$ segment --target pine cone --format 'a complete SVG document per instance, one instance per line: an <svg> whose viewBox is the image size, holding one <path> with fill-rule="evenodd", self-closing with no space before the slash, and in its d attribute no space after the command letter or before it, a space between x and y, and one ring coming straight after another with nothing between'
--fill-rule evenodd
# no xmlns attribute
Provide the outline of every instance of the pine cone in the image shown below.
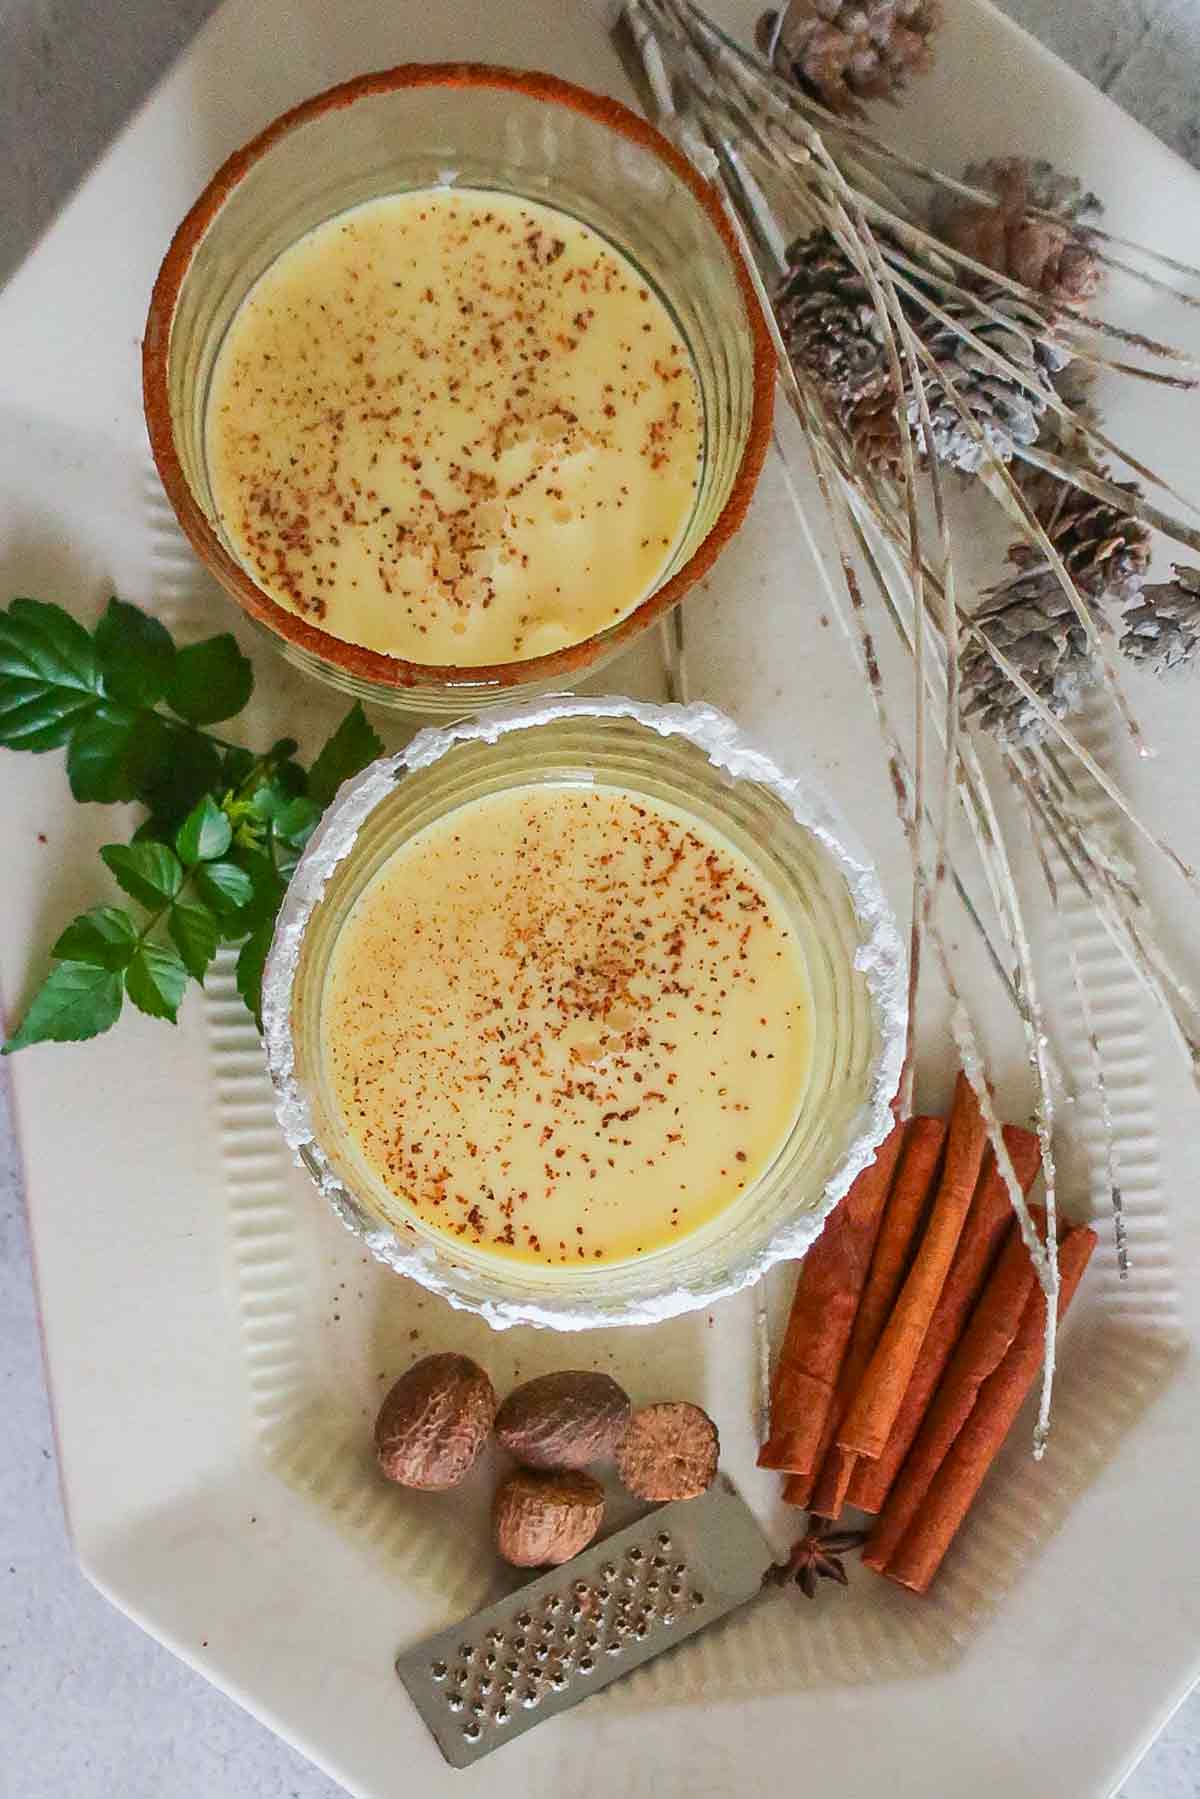
<svg viewBox="0 0 1200 1799"><path fill-rule="evenodd" d="M793 244L788 251L788 273L776 294L775 309L782 336L795 367L805 370L817 384L827 405L844 424L859 402L874 400L887 391L889 381L887 357L873 302L866 284L828 231L819 230Z"/></svg>
<svg viewBox="0 0 1200 1799"><path fill-rule="evenodd" d="M894 98L903 90L910 75L928 68L932 60L931 38L942 19L942 0L792 0L783 8L783 20L776 39L777 12L767 12L759 19L755 40L765 55L775 43L774 68L830 110L848 116L862 116L862 101Z"/></svg>
<svg viewBox="0 0 1200 1799"><path fill-rule="evenodd" d="M940 366L952 375L957 398L970 411L994 453L1004 462L1010 461L1018 447L1036 442L1055 374L1066 364L1067 355L1042 342L1030 341L1015 327L981 315L967 302L950 299L941 308L947 314L961 319L976 337L1030 378L1031 387L1005 377L976 349L939 320L927 317L921 335ZM922 370L932 429L932 445L920 444L923 450L967 473L979 472L985 453L962 421L944 382ZM1020 303L999 289L983 288L980 297L1012 320L1032 324ZM906 412L920 442L922 437L916 396L909 393Z"/></svg>
<svg viewBox="0 0 1200 1799"><path fill-rule="evenodd" d="M899 478L903 467L903 446L900 426L891 392L886 390L877 397L862 400L850 410L845 423L855 452L865 466L879 473Z"/></svg>
<svg viewBox="0 0 1200 1799"><path fill-rule="evenodd" d="M1200 650L1200 569L1176 564L1173 581L1142 586L1137 604L1125 613L1120 648L1125 655L1144 668L1159 675L1182 669L1195 661Z"/></svg>
<svg viewBox="0 0 1200 1799"><path fill-rule="evenodd" d="M788 273L776 295L774 307L791 361L817 384L826 405L873 467L895 470L900 462L900 441L881 326L866 283L828 231L820 230L790 246ZM1067 359L1044 344L1032 344L1013 326L982 316L970 302L947 300L942 310L960 317L977 336L1032 377L1034 390L1004 378L980 353L931 315L911 295L901 298L906 317L954 377L956 390L1003 461L1011 460L1015 446L1036 440L1054 375ZM935 454L968 473L978 470L984 455L964 425L941 380L925 376ZM1028 318L1020 303L997 289L985 289L982 296L1014 321ZM905 412L920 441L918 408L914 393L905 395Z"/></svg>
<svg viewBox="0 0 1200 1799"><path fill-rule="evenodd" d="M1110 596L1125 604L1137 594L1150 563L1151 531L1131 513L1096 498L1075 485L1045 471L1030 468L1021 479L1022 490L1081 592L1093 599ZM1022 542L1011 546L1008 558L1022 570L1049 569L1038 546ZM1115 484L1134 497L1141 493L1137 482Z"/></svg>
<svg viewBox="0 0 1200 1799"><path fill-rule="evenodd" d="M995 207L939 189L931 209L932 228L947 244L992 269L1057 302L1074 306L1094 295L1104 276L1086 224L1101 212L1100 202L1075 178L1062 175L1048 162L1013 156L968 166L962 179L969 185L995 193L999 203ZM1031 209L1058 214L1058 223L1030 216Z"/></svg>
<svg viewBox="0 0 1200 1799"><path fill-rule="evenodd" d="M990 595L975 616L1001 651L1017 668L1056 718L1075 711L1098 673L1083 625L1038 546L1019 541L1010 547L1008 557L1023 572ZM1020 475L1021 488L1083 597L1101 617L1106 602L1126 603L1138 594L1150 557L1150 532L1138 519L1045 471L1028 468ZM1030 703L973 638L964 650L961 671L964 711L1003 741L1036 741L1045 735L1047 727ZM1123 490L1135 495L1140 491L1136 483L1121 483Z"/></svg>
<svg viewBox="0 0 1200 1799"><path fill-rule="evenodd" d="M887 359L875 309L866 285L828 231L820 230L794 243L789 252L789 271L777 293L775 307L781 333L793 364L815 382L827 409L848 434L866 465L895 473L900 466L900 436Z"/></svg>
<svg viewBox="0 0 1200 1799"><path fill-rule="evenodd" d="M1059 719L1077 710L1097 674L1085 631L1054 574L1043 568L1019 576L991 595L973 617L1006 660L1012 664L1052 714ZM963 712L1002 742L1023 743L1041 741L1048 727L1033 705L972 635L964 645L961 658L960 687Z"/></svg>

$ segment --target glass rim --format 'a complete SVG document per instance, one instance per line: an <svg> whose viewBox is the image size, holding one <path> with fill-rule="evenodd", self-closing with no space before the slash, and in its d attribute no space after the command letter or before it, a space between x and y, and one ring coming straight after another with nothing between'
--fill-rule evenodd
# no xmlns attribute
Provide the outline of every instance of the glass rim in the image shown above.
<svg viewBox="0 0 1200 1799"><path fill-rule="evenodd" d="M380 688L462 690L465 702L481 686L495 692L578 676L603 653L614 653L669 611L708 572L745 517L764 463L771 435L776 355L752 278L715 190L658 129L623 103L548 73L469 62L400 64L339 83L285 111L221 165L178 226L158 272L152 292L142 346L143 403L151 450L161 481L181 527L196 553L242 610L278 638L352 678ZM471 666L419 663L347 642L288 610L259 585L223 544L188 483L176 443L168 383L172 327L195 252L224 205L254 167L286 136L313 120L377 95L424 87L501 89L579 112L656 156L689 190L722 241L739 292L752 348L752 396L748 430L727 496L714 521L691 555L665 582L616 623L560 649L526 660Z"/></svg>
<svg viewBox="0 0 1200 1799"><path fill-rule="evenodd" d="M451 725L423 729L406 748L380 759L342 788L302 854L280 911L263 979L263 1033L278 1122L290 1149L336 1214L378 1260L496 1328L530 1324L568 1330L651 1323L701 1308L758 1281L773 1265L804 1255L835 1206L890 1132L905 1049L907 1016L906 958L903 943L874 863L815 778L785 771L727 716L708 704L662 705L626 699L558 695L550 699L495 707ZM860 1098L816 1202L786 1206L762 1234L755 1232L737 1251L681 1281L677 1267L645 1257L646 1283L624 1279L639 1263L620 1263L617 1291L555 1285L520 1293L502 1290L510 1279L520 1287L519 1274L456 1265L422 1236L408 1236L369 1210L320 1138L296 1027L297 980L310 927L340 866L353 855L360 835L406 775L429 769L459 745L494 746L511 733L582 719L630 722L644 730L648 741L679 738L701 752L719 777L763 788L786 806L799 828L812 837L843 884L860 936L852 967L861 978L875 1039Z"/></svg>

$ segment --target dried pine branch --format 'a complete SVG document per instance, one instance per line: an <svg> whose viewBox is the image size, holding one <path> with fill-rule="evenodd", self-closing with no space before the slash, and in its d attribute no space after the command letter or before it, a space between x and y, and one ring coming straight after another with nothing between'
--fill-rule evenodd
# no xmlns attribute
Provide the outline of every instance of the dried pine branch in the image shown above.
<svg viewBox="0 0 1200 1799"><path fill-rule="evenodd" d="M1128 245L1098 227L1091 195L1022 160L969 169L963 182L899 153L836 107L846 96L821 88L808 63L800 87L730 39L689 0L629 0L628 21L663 122L719 190L752 269L779 358L782 389L803 433L834 536L850 637L866 680L913 866L911 1033L922 952L931 949L948 993L961 1062L976 1091L1047 1305L1045 1376L1034 1452L1044 1447L1054 1369L1056 1252L1039 1241L998 1134L977 1039L938 910L948 880L964 900L1015 1003L1026 1035L1052 1203L1055 1084L1048 1029L1004 830L963 713L1022 720L1001 757L1055 909L1060 905L1051 851L1091 898L1104 927L1166 1013L1200 1079L1200 1011L1155 936L1129 873L1077 801L1089 776L1130 825L1194 887L1200 877L1142 816L1065 721L1070 704L1059 677L1099 678L1139 747L1142 739L1121 685L1114 617L1126 609L1119 654L1149 666L1187 663L1200 654L1200 572L1178 568L1175 582L1144 587L1151 529L1200 550L1200 531L1166 506L1200 515L1200 506L1104 434L1089 404L1055 379L1067 361L1188 390L1197 359L1087 311L1112 268L1190 305L1200 304L1200 273L1147 250L1133 266ZM957 599L956 548L943 486L943 463L976 474L1015 525L1014 572L972 613ZM912 756L906 754L881 674L859 567L864 567L913 662ZM950 843L957 798L976 844L1009 959L968 900ZM1098 1041L1077 960L1072 966L1089 1044L1089 1079L1105 1094ZM913 181L935 200L929 227L900 190ZM926 752L927 720L942 743L936 795ZM786 50L792 76L815 36L807 26ZM916 501L919 478L927 482L935 523L926 533ZM1105 1161L1116 1214L1120 1199L1111 1140ZM805 19L838 11L835 0L802 6ZM1099 461L1103 454L1138 478L1122 481ZM764 42L777 59L787 19ZM896 563L897 580L885 573L877 548ZM1056 661L1042 661L1038 642L1054 645Z"/></svg>
<svg viewBox="0 0 1200 1799"><path fill-rule="evenodd" d="M1045 1245L1039 1238L1001 1136L984 1078L979 1048L936 915L937 896L946 867L945 847L957 755L956 616L952 578L943 582L944 620L950 634L946 681L948 700L943 822L933 880L925 879L920 860L920 827L923 815L922 782L926 671L922 652L925 616L923 589L924 570L918 554L919 528L911 508L913 475L911 443L904 437L908 466L906 488L910 501L908 538L916 560L910 638L916 686L917 768L911 805L898 790L901 813L913 849L915 870L910 967L910 1032L915 1012L917 959L924 931L933 944L952 1005L964 1066L974 1086L982 1086L981 1105L996 1156L1047 1302L1042 1399L1035 1436L1034 1455L1044 1453L1056 1356L1057 1242L1049 1226ZM1046 1172L1048 1218L1055 1216L1054 1167L1051 1139L1053 1112L1046 1038L1027 939L1019 933L1022 982L1027 998L1030 1054L1041 1096L1038 1109ZM914 338L894 290L884 292L890 277L880 257L863 274L881 312L883 333L894 375L898 372L899 355L892 325L897 323L910 362L918 419L927 435L931 428ZM885 735L892 769L902 766L898 742L889 721L877 664L867 634L862 635L862 653L876 716ZM839 553L854 616L861 629L862 595L842 538L840 513L815 457L818 483L839 543ZM794 369L788 362L780 367L785 389L811 433L815 424ZM937 506L945 570L950 571L949 542L944 507ZM911 1037L900 1114L911 1111ZM989 821L993 847L1003 847L994 813ZM783 347L777 320L767 315L779 350ZM744 239L746 234L736 212L732 222Z"/></svg>

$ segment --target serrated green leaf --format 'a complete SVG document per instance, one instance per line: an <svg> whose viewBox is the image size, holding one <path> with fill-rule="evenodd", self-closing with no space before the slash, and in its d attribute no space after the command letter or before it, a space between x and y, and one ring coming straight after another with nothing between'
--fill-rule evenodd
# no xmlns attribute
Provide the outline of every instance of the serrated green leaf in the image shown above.
<svg viewBox="0 0 1200 1799"><path fill-rule="evenodd" d="M215 954L221 934L217 918L207 906L190 901L179 901L173 907L168 918L168 930L190 975L201 983Z"/></svg>
<svg viewBox="0 0 1200 1799"><path fill-rule="evenodd" d="M278 874L285 886L289 883L300 859L301 850L281 842L276 848L274 854Z"/></svg>
<svg viewBox="0 0 1200 1799"><path fill-rule="evenodd" d="M280 811L274 821L274 830L276 837L299 849L307 842L321 817L321 807L310 799L300 796L288 802Z"/></svg>
<svg viewBox="0 0 1200 1799"><path fill-rule="evenodd" d="M208 904L221 914L233 913L248 905L254 896L254 885L250 875L231 861L220 861L202 865L197 870L194 878L197 891Z"/></svg>
<svg viewBox="0 0 1200 1799"><path fill-rule="evenodd" d="M253 931L262 923L273 923L287 885L269 855L262 851L239 848L236 854L236 862L249 876L253 884L253 893L239 920L247 931Z"/></svg>
<svg viewBox="0 0 1200 1799"><path fill-rule="evenodd" d="M383 753L384 744L365 716L361 703L356 702L321 751L310 769L308 779L308 794L322 809L329 804L342 783L361 770Z"/></svg>
<svg viewBox="0 0 1200 1799"><path fill-rule="evenodd" d="M321 809L310 799L300 797L290 801L280 810L270 826L273 839L271 852L276 869L283 882L290 880L304 846L312 834L321 816Z"/></svg>
<svg viewBox="0 0 1200 1799"><path fill-rule="evenodd" d="M195 725L211 724L233 716L245 706L253 687L253 669L231 634L225 633L177 651L165 698L172 711Z"/></svg>
<svg viewBox="0 0 1200 1799"><path fill-rule="evenodd" d="M40 752L64 745L77 724L97 706L104 690L93 640L82 626L60 607L20 597L0 614L0 745Z"/></svg>
<svg viewBox="0 0 1200 1799"><path fill-rule="evenodd" d="M68 748L67 771L73 797L80 802L115 803L143 796L150 771L161 764L170 754L167 729L153 713L137 713L105 701L77 723Z"/></svg>
<svg viewBox="0 0 1200 1799"><path fill-rule="evenodd" d="M128 845L114 844L103 847L99 853L120 885L133 898L153 913L159 911L178 894L183 880L183 869L174 852L164 843L142 842Z"/></svg>
<svg viewBox="0 0 1200 1799"><path fill-rule="evenodd" d="M188 866L219 859L229 847L232 839L232 829L229 819L209 794L205 794L180 826L176 836L176 850L182 862Z"/></svg>
<svg viewBox="0 0 1200 1799"><path fill-rule="evenodd" d="M107 694L111 699L133 706L153 706L165 693L173 671L175 648L169 633L160 621L138 608L113 598L95 633L94 643Z"/></svg>
<svg viewBox="0 0 1200 1799"><path fill-rule="evenodd" d="M68 749L67 772L73 798L81 802L113 803L134 798L136 789L128 770L128 760L132 752L136 726L135 716L124 708L102 703L77 722Z"/></svg>
<svg viewBox="0 0 1200 1799"><path fill-rule="evenodd" d="M164 823L165 834L169 835L205 793L221 785L221 755L217 746L204 735L172 730L159 724L156 714L155 725L163 734L163 756L141 776L136 796Z"/></svg>
<svg viewBox="0 0 1200 1799"><path fill-rule="evenodd" d="M237 911L227 910L221 914L225 941L236 941L252 933L263 923L273 926L286 885L267 850L247 846L239 841L235 832L235 846L230 857L220 864L209 864L196 872L195 880L207 900L212 901L212 894L205 890L207 876L213 868L234 868L244 884L241 888L243 898ZM225 881L231 895L237 885L236 881Z"/></svg>
<svg viewBox="0 0 1200 1799"><path fill-rule="evenodd" d="M123 908L98 906L80 915L67 926L52 948L51 955L56 959L88 964L112 971L119 971L127 965L136 945L137 933L133 920Z"/></svg>
<svg viewBox="0 0 1200 1799"><path fill-rule="evenodd" d="M146 942L141 945L130 962L125 974L126 991L136 1006L146 1014L174 1022L186 987L188 971L182 959L172 947Z"/></svg>
<svg viewBox="0 0 1200 1799"><path fill-rule="evenodd" d="M261 822L272 823L291 801L293 795L273 776L256 787L247 802L250 814Z"/></svg>
<svg viewBox="0 0 1200 1799"><path fill-rule="evenodd" d="M239 954L236 967L236 980L239 993L253 1016L260 1032L262 1028L261 1005L263 971L274 933L274 918L259 926L246 941Z"/></svg>
<svg viewBox="0 0 1200 1799"><path fill-rule="evenodd" d="M123 987L121 974L94 964L63 960L53 968L31 1002L19 1028L2 1048L5 1055L40 1041L81 1041L109 1030L121 1013Z"/></svg>

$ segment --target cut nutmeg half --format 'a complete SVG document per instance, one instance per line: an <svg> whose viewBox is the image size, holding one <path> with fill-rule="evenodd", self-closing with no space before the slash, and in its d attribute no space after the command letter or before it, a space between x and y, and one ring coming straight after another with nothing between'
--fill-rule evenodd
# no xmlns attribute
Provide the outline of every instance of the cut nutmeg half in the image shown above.
<svg viewBox="0 0 1200 1799"><path fill-rule="evenodd" d="M591 1371L559 1371L530 1380L508 1395L495 1418L497 1442L520 1462L532 1468L578 1469L611 1456L628 1428L633 1407L626 1393L609 1375Z"/></svg>
<svg viewBox="0 0 1200 1799"><path fill-rule="evenodd" d="M598 1480L576 1470L543 1471L520 1468L507 1477L495 1492L492 1516L494 1539L499 1555L518 1568L563 1564L582 1550L595 1537L604 1516L604 1492Z"/></svg>
<svg viewBox="0 0 1200 1799"><path fill-rule="evenodd" d="M625 1487L638 1498L658 1502L696 1498L707 1490L716 1475L719 1456L719 1437L715 1424L701 1408L683 1401L653 1404L636 1411L616 1456L617 1472Z"/></svg>
<svg viewBox="0 0 1200 1799"><path fill-rule="evenodd" d="M456 1486L472 1468L489 1436L497 1407L497 1396L488 1375L471 1359L451 1352L427 1356L410 1367L385 1396L375 1427L375 1445L380 1468L387 1478L407 1487L438 1491Z"/></svg>

